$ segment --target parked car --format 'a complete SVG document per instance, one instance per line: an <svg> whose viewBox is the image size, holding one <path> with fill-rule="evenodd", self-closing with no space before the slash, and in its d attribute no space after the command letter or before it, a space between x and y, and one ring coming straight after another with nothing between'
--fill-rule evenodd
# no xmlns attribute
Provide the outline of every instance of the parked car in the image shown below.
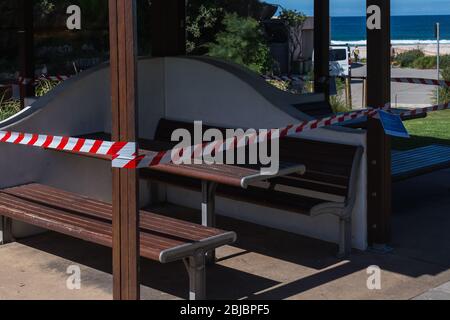
<svg viewBox="0 0 450 320"><path fill-rule="evenodd" d="M339 77L345 77L350 75L351 62L350 53L350 48L346 46L340 47L330 47L330 76Z"/></svg>
<svg viewBox="0 0 450 320"><path fill-rule="evenodd" d="M350 75L350 69L352 63L350 53L350 48L346 46L334 46L330 48L330 57L329 61L330 65L330 77L346 77ZM314 63L314 51L313 53L313 65Z"/></svg>

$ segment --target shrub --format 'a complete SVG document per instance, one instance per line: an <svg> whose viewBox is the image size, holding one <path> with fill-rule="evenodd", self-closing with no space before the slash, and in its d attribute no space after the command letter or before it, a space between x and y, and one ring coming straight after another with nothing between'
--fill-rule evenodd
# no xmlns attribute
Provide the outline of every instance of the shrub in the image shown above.
<svg viewBox="0 0 450 320"><path fill-rule="evenodd" d="M5 90L0 96L0 121L2 121L12 116L20 111L20 101L12 99L5 99L7 93Z"/></svg>
<svg viewBox="0 0 450 320"><path fill-rule="evenodd" d="M450 55L445 55L441 57L440 65L441 69L443 69L450 73ZM446 79L450 79L450 76L449 74L449 78Z"/></svg>
<svg viewBox="0 0 450 320"><path fill-rule="evenodd" d="M330 104L332 109L334 113L344 113L352 111L350 110L352 109L348 107L343 98L342 95L337 95L333 96L330 96Z"/></svg>
<svg viewBox="0 0 450 320"><path fill-rule="evenodd" d="M444 88L436 88L433 93L433 102L434 104L441 103L446 103L450 102L450 88L446 87ZM447 81L450 81L450 65L447 65L441 72L442 78ZM437 98L438 94L438 89L439 91L439 102Z"/></svg>
<svg viewBox="0 0 450 320"><path fill-rule="evenodd" d="M414 61L412 66L415 68L420 69L432 69L437 67L437 61L436 57L430 56L426 56L418 58Z"/></svg>
<svg viewBox="0 0 450 320"><path fill-rule="evenodd" d="M413 50L398 54L395 60L399 66L404 68L407 67L412 67L415 60L416 60L425 56L425 55L421 50L417 49Z"/></svg>
<svg viewBox="0 0 450 320"><path fill-rule="evenodd" d="M446 66L441 70L441 75L444 80L449 81L450 81L450 65Z"/></svg>
<svg viewBox="0 0 450 320"><path fill-rule="evenodd" d="M351 107L349 107L346 103L344 98L345 92L345 82L341 79L337 78L336 80L336 84L337 94L332 96L330 96L330 104L332 109L334 113L340 113L349 112L351 111Z"/></svg>
<svg viewBox="0 0 450 320"><path fill-rule="evenodd" d="M433 69L437 68L437 57L435 56L425 56L419 58L414 61L412 65L414 68L421 69ZM450 55L445 55L440 57L440 66L441 68L445 68L450 65Z"/></svg>
<svg viewBox="0 0 450 320"><path fill-rule="evenodd" d="M268 80L267 82L278 89L282 91L288 92L290 87L290 83L289 81L275 80Z"/></svg>
<svg viewBox="0 0 450 320"><path fill-rule="evenodd" d="M224 19L225 31L221 32L217 35L214 43L208 45L210 56L226 59L245 66L256 72L261 73L269 70L272 66L272 60L269 49L264 38L259 22L252 18L246 18L240 17L236 14L227 14Z"/></svg>
<svg viewBox="0 0 450 320"><path fill-rule="evenodd" d="M53 81L45 79L39 79L39 80L36 86L35 93L36 97L41 97L45 95L52 90L58 85L61 83L58 81Z"/></svg>

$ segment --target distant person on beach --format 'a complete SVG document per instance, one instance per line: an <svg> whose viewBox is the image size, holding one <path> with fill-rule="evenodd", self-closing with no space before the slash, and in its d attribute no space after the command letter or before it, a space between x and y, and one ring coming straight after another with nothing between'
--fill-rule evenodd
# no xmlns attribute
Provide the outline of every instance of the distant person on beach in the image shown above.
<svg viewBox="0 0 450 320"><path fill-rule="evenodd" d="M353 52L355 63L358 63L360 54L360 51L358 46L356 46Z"/></svg>
<svg viewBox="0 0 450 320"><path fill-rule="evenodd" d="M395 59L396 55L396 51L394 47L391 45L391 64L394 64Z"/></svg>

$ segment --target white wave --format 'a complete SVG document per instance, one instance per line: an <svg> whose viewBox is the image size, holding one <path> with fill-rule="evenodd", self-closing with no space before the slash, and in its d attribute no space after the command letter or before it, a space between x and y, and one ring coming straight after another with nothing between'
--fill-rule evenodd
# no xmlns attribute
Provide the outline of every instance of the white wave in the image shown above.
<svg viewBox="0 0 450 320"><path fill-rule="evenodd" d="M393 45L422 45L435 44L438 42L435 40L393 40L391 41ZM333 45L346 45L348 44L354 46L366 46L367 42L366 40L362 40L338 41L332 40L331 43ZM450 40L445 39L440 41L441 44L450 44Z"/></svg>

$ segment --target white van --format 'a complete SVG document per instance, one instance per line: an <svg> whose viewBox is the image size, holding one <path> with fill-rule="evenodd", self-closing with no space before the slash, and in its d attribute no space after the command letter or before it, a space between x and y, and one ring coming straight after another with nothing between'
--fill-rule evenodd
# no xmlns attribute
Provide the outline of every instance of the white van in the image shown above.
<svg viewBox="0 0 450 320"><path fill-rule="evenodd" d="M330 48L330 76L337 77L345 77L350 75L351 62L350 59L350 48L346 46L334 46Z"/></svg>

